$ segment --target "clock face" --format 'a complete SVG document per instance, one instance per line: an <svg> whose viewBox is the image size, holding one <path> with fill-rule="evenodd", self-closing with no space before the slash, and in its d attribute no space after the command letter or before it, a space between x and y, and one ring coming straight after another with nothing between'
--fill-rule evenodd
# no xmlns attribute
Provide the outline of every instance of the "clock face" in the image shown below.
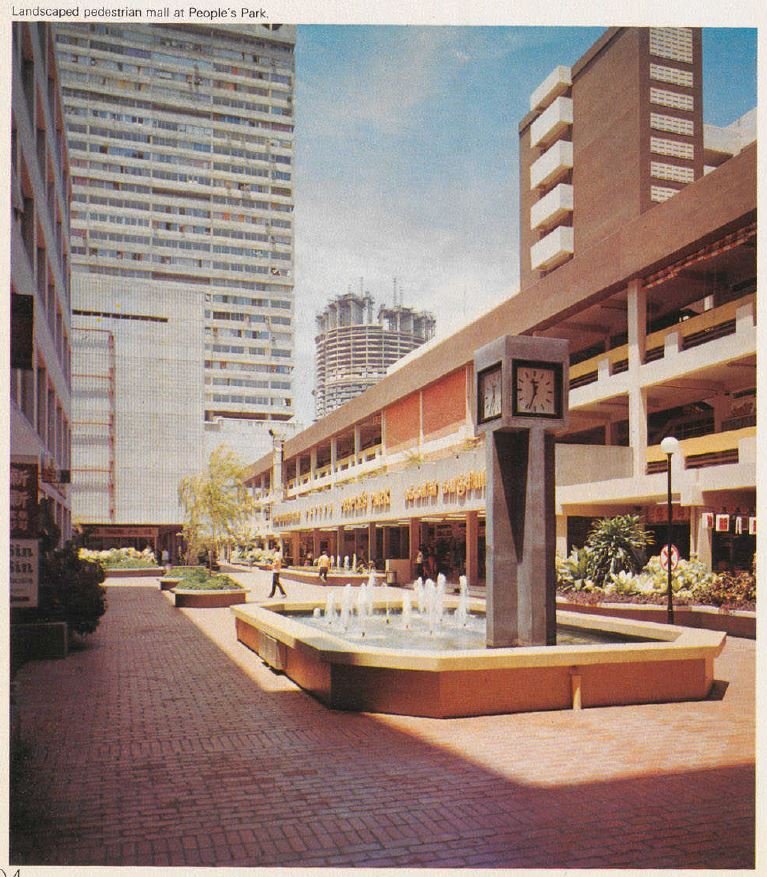
<svg viewBox="0 0 767 877"><path fill-rule="evenodd" d="M478 417L480 423L500 416L502 412L502 371L501 366L497 365L480 373L478 377Z"/></svg>
<svg viewBox="0 0 767 877"><path fill-rule="evenodd" d="M514 415L549 417L559 417L561 412L561 372L557 365L550 363L539 363L518 361L513 364L513 411Z"/></svg>

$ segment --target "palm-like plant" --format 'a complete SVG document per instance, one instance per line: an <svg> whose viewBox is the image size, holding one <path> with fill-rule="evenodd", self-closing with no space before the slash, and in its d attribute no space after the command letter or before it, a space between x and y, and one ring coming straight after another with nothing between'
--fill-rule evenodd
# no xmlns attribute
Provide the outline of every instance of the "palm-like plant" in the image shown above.
<svg viewBox="0 0 767 877"><path fill-rule="evenodd" d="M612 574L617 574L623 571L635 574L641 570L645 563L646 548L655 541L653 534L646 530L636 515L623 515L596 521L592 527L586 544L590 562L590 577L597 587L603 588Z"/></svg>

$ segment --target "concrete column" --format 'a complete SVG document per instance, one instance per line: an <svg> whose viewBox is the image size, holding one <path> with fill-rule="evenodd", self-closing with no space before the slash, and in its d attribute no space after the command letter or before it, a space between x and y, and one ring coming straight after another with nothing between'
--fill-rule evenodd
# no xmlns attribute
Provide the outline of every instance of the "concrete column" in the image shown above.
<svg viewBox="0 0 767 877"><path fill-rule="evenodd" d="M342 564L344 548L344 539L345 531L343 527L338 527L336 531L336 549L337 565L341 566ZM340 556L340 561L337 560Z"/></svg>
<svg viewBox="0 0 767 877"><path fill-rule="evenodd" d="M368 549L367 556L368 562L372 560L376 559L376 527L375 523L371 522L368 525Z"/></svg>
<svg viewBox="0 0 767 877"><path fill-rule="evenodd" d="M703 514L713 510L703 507L696 507L691 510L691 520L690 524L691 532L691 547L699 560L710 570L712 569L713 557L712 545L713 541L712 535L714 531L713 527L706 529L703 528L701 519Z"/></svg>
<svg viewBox="0 0 767 877"><path fill-rule="evenodd" d="M319 557L320 551L320 533L319 529L315 528L312 532L312 551L315 559Z"/></svg>
<svg viewBox="0 0 767 877"><path fill-rule="evenodd" d="M647 390L632 383L628 393L629 401L629 442L632 450L634 478L644 477L646 469L647 433Z"/></svg>
<svg viewBox="0 0 767 877"><path fill-rule="evenodd" d="M290 534L291 556L294 564L298 564L300 556L300 535L297 531Z"/></svg>
<svg viewBox="0 0 767 877"><path fill-rule="evenodd" d="M354 439L354 445L355 465L359 464L359 456L361 449L361 429L359 425L355 425L353 433Z"/></svg>
<svg viewBox="0 0 767 877"><path fill-rule="evenodd" d="M316 446L313 446L310 451L310 476L312 481L316 480L317 458L317 450Z"/></svg>
<svg viewBox="0 0 767 877"><path fill-rule="evenodd" d="M556 517L556 553L563 558L567 557L568 553L567 530L567 515L559 513Z"/></svg>
<svg viewBox="0 0 767 877"><path fill-rule="evenodd" d="M487 647L505 647L519 645L545 645L555 643L556 604L554 560L555 540L554 471L554 439L541 428L533 428L526 432L508 433L499 431L489 434L486 446L487 488Z"/></svg>
<svg viewBox="0 0 767 877"><path fill-rule="evenodd" d="M470 586L475 586L478 584L479 574L479 532L478 511L470 511L466 513L466 535L465 558L466 575Z"/></svg>
<svg viewBox="0 0 767 877"><path fill-rule="evenodd" d="M388 525L383 527L382 548L383 556L382 560L384 561L390 557L390 537L391 529Z"/></svg>
<svg viewBox="0 0 767 877"><path fill-rule="evenodd" d="M334 484L336 480L337 452L337 439L335 436L330 439L330 459L331 481Z"/></svg>
<svg viewBox="0 0 767 877"><path fill-rule="evenodd" d="M627 294L628 350L628 357L629 371L638 371L639 366L644 362L646 350L647 298L647 293L639 279L629 281Z"/></svg>
<svg viewBox="0 0 767 877"><path fill-rule="evenodd" d="M416 557L421 541L421 537L420 518L411 518L409 521L409 556L411 567L411 578L415 577L415 567Z"/></svg>

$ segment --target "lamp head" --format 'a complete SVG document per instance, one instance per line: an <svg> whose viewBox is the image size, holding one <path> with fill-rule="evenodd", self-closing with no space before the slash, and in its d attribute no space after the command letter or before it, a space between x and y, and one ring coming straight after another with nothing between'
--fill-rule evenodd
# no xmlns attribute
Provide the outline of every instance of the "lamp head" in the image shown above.
<svg viewBox="0 0 767 877"><path fill-rule="evenodd" d="M670 456L678 451L680 446L679 440L672 436L666 436L661 442L660 447L662 452Z"/></svg>

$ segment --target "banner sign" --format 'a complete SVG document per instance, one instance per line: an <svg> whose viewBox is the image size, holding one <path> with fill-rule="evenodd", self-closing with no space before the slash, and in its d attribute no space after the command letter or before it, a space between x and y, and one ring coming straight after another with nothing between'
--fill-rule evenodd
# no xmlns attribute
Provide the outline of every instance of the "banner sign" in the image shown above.
<svg viewBox="0 0 767 877"><path fill-rule="evenodd" d="M12 539L28 539L37 537L38 533L37 511L38 507L38 467L36 463L21 463L11 461L10 472L10 535Z"/></svg>
<svg viewBox="0 0 767 877"><path fill-rule="evenodd" d="M39 558L39 541L35 539L10 539L10 607L15 608L35 608L38 604Z"/></svg>

